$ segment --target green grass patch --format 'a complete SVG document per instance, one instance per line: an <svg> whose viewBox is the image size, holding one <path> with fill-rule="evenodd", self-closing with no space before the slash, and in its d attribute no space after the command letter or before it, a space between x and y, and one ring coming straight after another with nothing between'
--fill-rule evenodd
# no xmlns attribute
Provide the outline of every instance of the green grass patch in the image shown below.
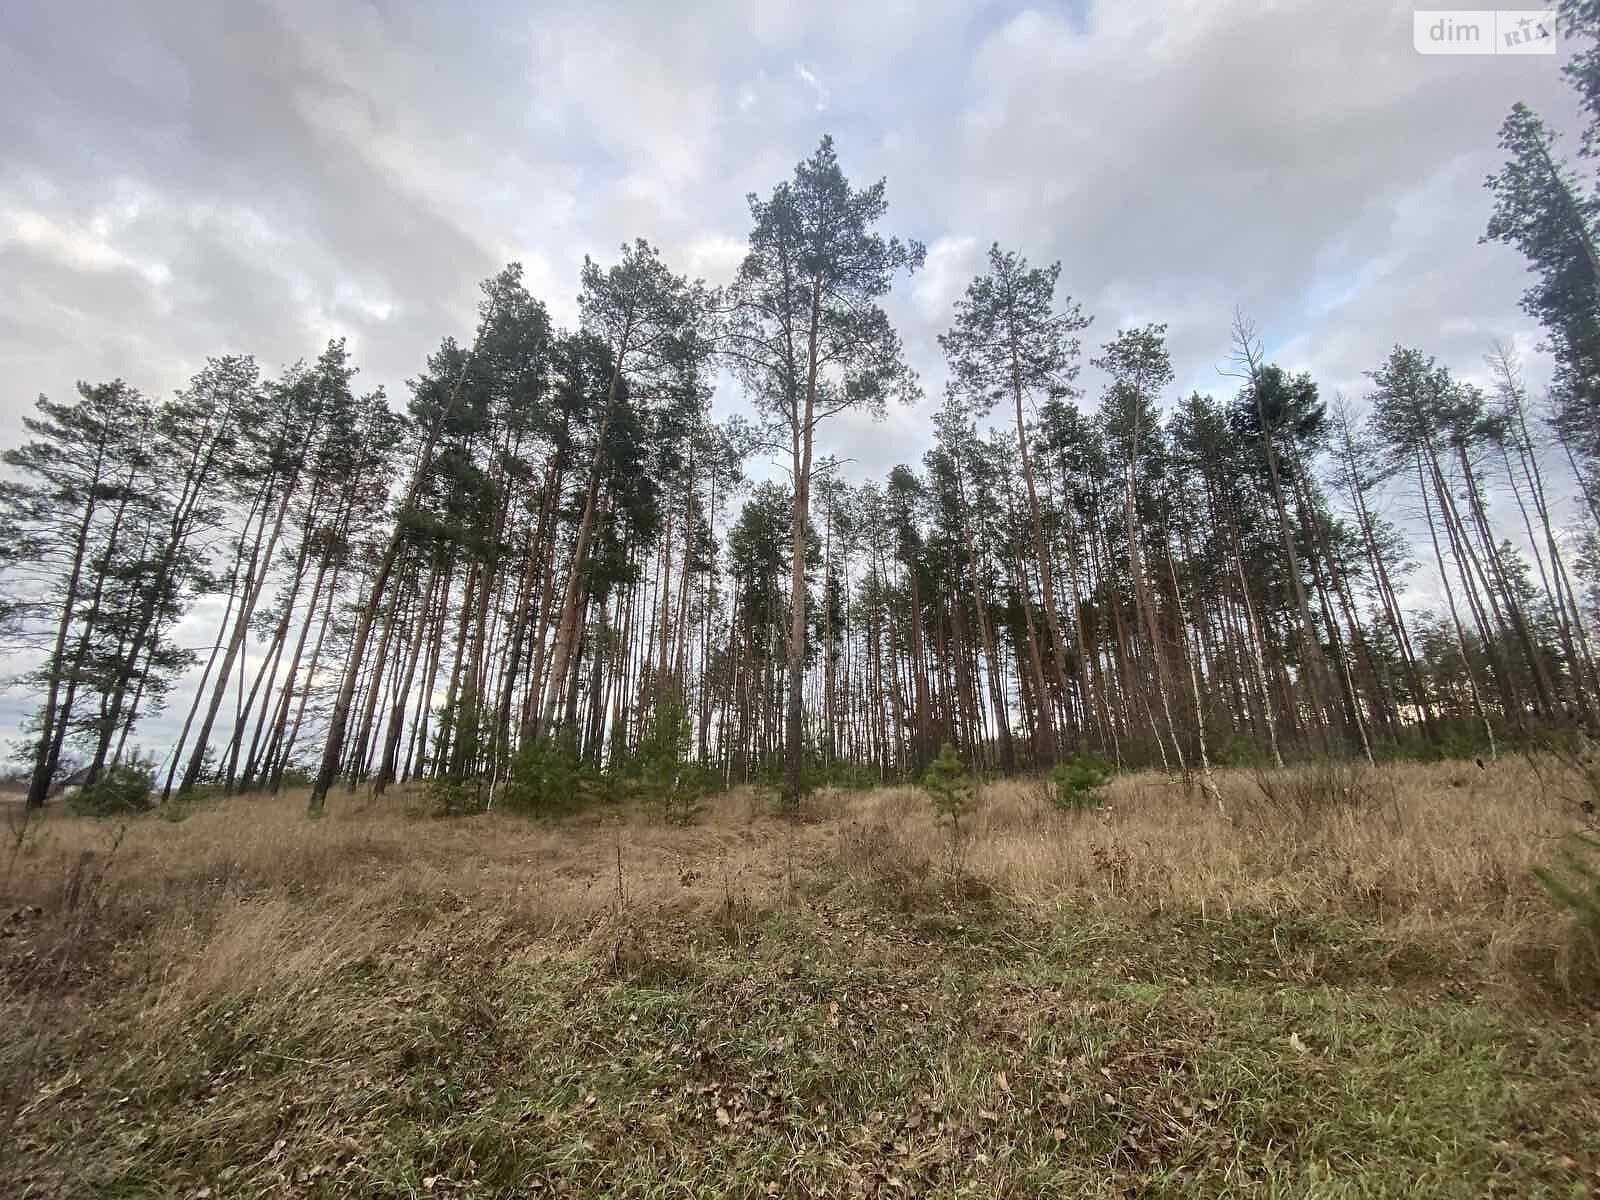
<svg viewBox="0 0 1600 1200"><path fill-rule="evenodd" d="M1236 919L1193 941L1176 970L1146 971L1189 927L1062 926L1044 929L970 923L955 936L926 923L837 914L786 915L755 923L739 940L708 939L670 924L568 946L473 941L467 916L316 981L298 1005L277 996L242 997L152 1028L87 1029L47 1072L46 1091L20 1114L1 1174L26 1194L118 1196L895 1196L1572 1196L1595 1185L1597 1043L1591 1026L1364 981L1348 988L1271 967L1271 948L1336 950L1355 930Z"/></svg>

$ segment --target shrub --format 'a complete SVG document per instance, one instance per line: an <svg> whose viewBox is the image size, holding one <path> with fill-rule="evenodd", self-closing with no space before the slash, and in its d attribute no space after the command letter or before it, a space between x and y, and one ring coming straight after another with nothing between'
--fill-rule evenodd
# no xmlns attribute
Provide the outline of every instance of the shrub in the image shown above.
<svg viewBox="0 0 1600 1200"><path fill-rule="evenodd" d="M541 737L525 741L518 749L509 769L501 801L506 808L531 815L545 815L569 810L581 799L584 789L580 785L585 773L579 759L574 738L569 733L551 737Z"/></svg>
<svg viewBox="0 0 1600 1200"><path fill-rule="evenodd" d="M959 888L964 877L964 832L961 820L971 811L976 792L973 780L962 763L953 745L944 743L938 756L923 775L922 786L929 794L937 819L948 829L951 876Z"/></svg>
<svg viewBox="0 0 1600 1200"><path fill-rule="evenodd" d="M1211 751L1211 760L1217 767L1237 767L1264 768L1272 765L1270 744L1251 735L1236 733L1220 739Z"/></svg>
<svg viewBox="0 0 1600 1200"><path fill-rule="evenodd" d="M690 761L659 760L648 765L636 781L636 794L647 807L669 824L688 825L697 819L702 809L704 799L715 791L720 783L720 777L714 769L704 764Z"/></svg>
<svg viewBox="0 0 1600 1200"><path fill-rule="evenodd" d="M480 811L484 808L483 793L483 782L478 776L442 775L429 780L426 786L426 794L436 807L437 814L441 816L455 816Z"/></svg>
<svg viewBox="0 0 1600 1200"><path fill-rule="evenodd" d="M1114 774L1110 766L1102 760L1088 756L1075 756L1057 766L1051 776L1051 800L1058 808L1067 811L1078 811L1101 804L1105 801L1105 789Z"/></svg>
<svg viewBox="0 0 1600 1200"><path fill-rule="evenodd" d="M929 794L938 820L950 827L953 838L960 836L960 821L971 809L974 796L973 784L953 745L944 742L938 756L925 772L921 785Z"/></svg>
<svg viewBox="0 0 1600 1200"><path fill-rule="evenodd" d="M146 812L153 807L153 784L154 764L146 760L132 759L127 762L116 764L104 770L94 782L71 798L70 807L75 811L90 816L107 816Z"/></svg>
<svg viewBox="0 0 1600 1200"><path fill-rule="evenodd" d="M1600 837L1585 833L1572 833L1565 839L1561 849L1561 862L1556 868L1540 867L1533 869L1534 875L1554 899L1573 914L1593 950L1600 953Z"/></svg>
<svg viewBox="0 0 1600 1200"><path fill-rule="evenodd" d="M315 771L311 768L303 764L291 764L283 770L279 783L280 788L309 788L314 781Z"/></svg>
<svg viewBox="0 0 1600 1200"><path fill-rule="evenodd" d="M803 769L802 782L803 791L807 796L814 791L829 788L850 791L861 791L880 786L882 782L879 772L868 765L840 760L825 764L819 761L815 753L811 751L807 756Z"/></svg>
<svg viewBox="0 0 1600 1200"><path fill-rule="evenodd" d="M699 814L704 798L716 790L719 780L715 770L689 759L692 729L687 707L678 695L668 695L659 702L652 713L641 745L632 758L627 790L643 805L668 823L682 826L691 823Z"/></svg>

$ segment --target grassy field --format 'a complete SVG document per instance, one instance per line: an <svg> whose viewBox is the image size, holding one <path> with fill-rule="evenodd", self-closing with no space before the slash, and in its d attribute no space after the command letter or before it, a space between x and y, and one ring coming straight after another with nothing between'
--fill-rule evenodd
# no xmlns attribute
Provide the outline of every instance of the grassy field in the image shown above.
<svg viewBox="0 0 1600 1200"><path fill-rule="evenodd" d="M624 809L540 823L502 814L435 820L415 793L368 806L343 794L323 821L306 820L301 796L242 798L122 823L52 814L7 838L0 865L0 1196L1091 1196L1581 1196L1600 1187L1600 1031L1591 951L1529 873L1575 823L1582 785L1552 765L1506 762L1222 775L1222 811L1157 774L1118 778L1103 810L1065 815L1028 781L988 786L956 852L918 789L816 795L796 821L750 790L717 798L691 827L665 827Z"/></svg>

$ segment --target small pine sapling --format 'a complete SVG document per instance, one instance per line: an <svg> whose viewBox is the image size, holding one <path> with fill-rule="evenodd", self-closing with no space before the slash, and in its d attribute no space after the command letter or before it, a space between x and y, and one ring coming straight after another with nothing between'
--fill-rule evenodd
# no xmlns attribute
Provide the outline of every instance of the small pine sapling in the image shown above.
<svg viewBox="0 0 1600 1200"><path fill-rule="evenodd" d="M155 764L151 761L136 757L108 767L94 783L72 797L68 806L75 812L91 816L123 816L147 811L154 806L153 787Z"/></svg>
<svg viewBox="0 0 1600 1200"><path fill-rule="evenodd" d="M962 819L971 811L975 797L973 782L953 745L944 742L937 758L927 768L921 784L929 795L938 820L947 827L951 840L951 855L953 867L959 870L963 836Z"/></svg>
<svg viewBox="0 0 1600 1200"><path fill-rule="evenodd" d="M542 815L569 810L577 806L583 795L583 772L574 737L564 731L556 735L528 739L520 746L510 765L501 801L506 808L532 815Z"/></svg>
<svg viewBox="0 0 1600 1200"><path fill-rule="evenodd" d="M1590 833L1575 832L1567 836L1561 850L1561 864L1557 867L1537 867L1533 869L1534 875L1554 899L1574 915L1592 950L1600 955L1600 838Z"/></svg>
<svg viewBox="0 0 1600 1200"><path fill-rule="evenodd" d="M684 825L692 823L699 814L704 798L715 790L716 774L690 758L692 728L687 707L679 697L667 696L660 701L651 716L644 739L636 755L631 789L642 804L669 824Z"/></svg>
<svg viewBox="0 0 1600 1200"><path fill-rule="evenodd" d="M1057 766L1051 776L1052 788L1051 797L1057 807L1065 811L1079 811L1102 803L1105 798L1104 789L1111 779L1113 772L1105 762L1088 757L1075 756Z"/></svg>

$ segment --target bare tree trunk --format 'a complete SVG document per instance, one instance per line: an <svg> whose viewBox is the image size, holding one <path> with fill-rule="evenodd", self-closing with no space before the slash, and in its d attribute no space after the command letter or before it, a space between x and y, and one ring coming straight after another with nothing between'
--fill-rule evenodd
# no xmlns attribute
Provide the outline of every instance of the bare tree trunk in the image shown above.
<svg viewBox="0 0 1600 1200"><path fill-rule="evenodd" d="M25 808L38 808L44 805L59 759L61 740L57 735L59 694L65 672L62 668L65 645L72 620L77 592L80 584L89 534L96 509L97 487L87 487L83 513L74 539L72 556L52 652L47 670L46 698ZM98 482L105 455L105 442L98 446L92 480Z"/></svg>
<svg viewBox="0 0 1600 1200"><path fill-rule="evenodd" d="M1071 695L1065 665L1065 643L1056 606L1051 557L1047 549L1026 434L1018 347L1014 335L1010 342L1013 396L1020 461L1027 497L1034 553L1039 563L1042 602L1051 644L1051 656L1057 682L1064 700ZM1048 689L1041 687L1040 706L1043 728L1047 728L1046 762L1053 762L1059 753ZM1075 741L1075 732L1069 730L1069 737ZM1025 594L1024 604L1032 602Z"/></svg>
<svg viewBox="0 0 1600 1200"><path fill-rule="evenodd" d="M1416 453L1419 486L1424 504L1426 520L1442 584L1456 634L1459 651L1475 710L1483 726L1489 746L1491 761L1497 756L1493 732L1479 689L1468 651L1464 632L1446 570L1433 517L1420 447Z"/></svg>
<svg viewBox="0 0 1600 1200"><path fill-rule="evenodd" d="M299 668L311 627L314 622L330 563L329 555L319 555L319 564L313 587L291 657L288 672L281 689L273 720L273 731L261 760L249 762L246 773L247 788L258 772L265 773L270 771L286 736L289 713L299 677Z"/></svg>
<svg viewBox="0 0 1600 1200"><path fill-rule="evenodd" d="M361 662L389 579L404 542L405 529L397 518L386 547L377 565L368 594L359 612L344 678L333 706L323 757L311 789L308 807L313 815L321 812L343 755L345 735ZM446 419L455 412L467 373L476 356L483 330L487 328L497 307L497 299L491 301L484 315L472 349L465 358L446 405L438 418L432 422L418 455L411 479L398 510L402 514L414 507L423 482L432 466L433 454Z"/></svg>
<svg viewBox="0 0 1600 1200"><path fill-rule="evenodd" d="M1180 646L1187 666L1196 725L1197 750L1200 762L1201 790L1207 801L1214 804L1220 814L1226 817L1226 811L1214 777L1206 740L1206 730L1198 670L1186 630L1187 620L1182 592L1172 555L1170 530L1166 530L1163 539L1173 594L1178 613L1178 625L1180 632Z"/></svg>
<svg viewBox="0 0 1600 1200"><path fill-rule="evenodd" d="M195 746L178 789L180 796L192 790L198 781L214 723L221 706L232 671L248 632L249 623L270 575L273 556L293 492L293 483L286 478L283 482L283 494L262 554L260 545L268 515L263 511L253 550L245 574L245 586L232 631L226 646L211 700L202 719Z"/></svg>

